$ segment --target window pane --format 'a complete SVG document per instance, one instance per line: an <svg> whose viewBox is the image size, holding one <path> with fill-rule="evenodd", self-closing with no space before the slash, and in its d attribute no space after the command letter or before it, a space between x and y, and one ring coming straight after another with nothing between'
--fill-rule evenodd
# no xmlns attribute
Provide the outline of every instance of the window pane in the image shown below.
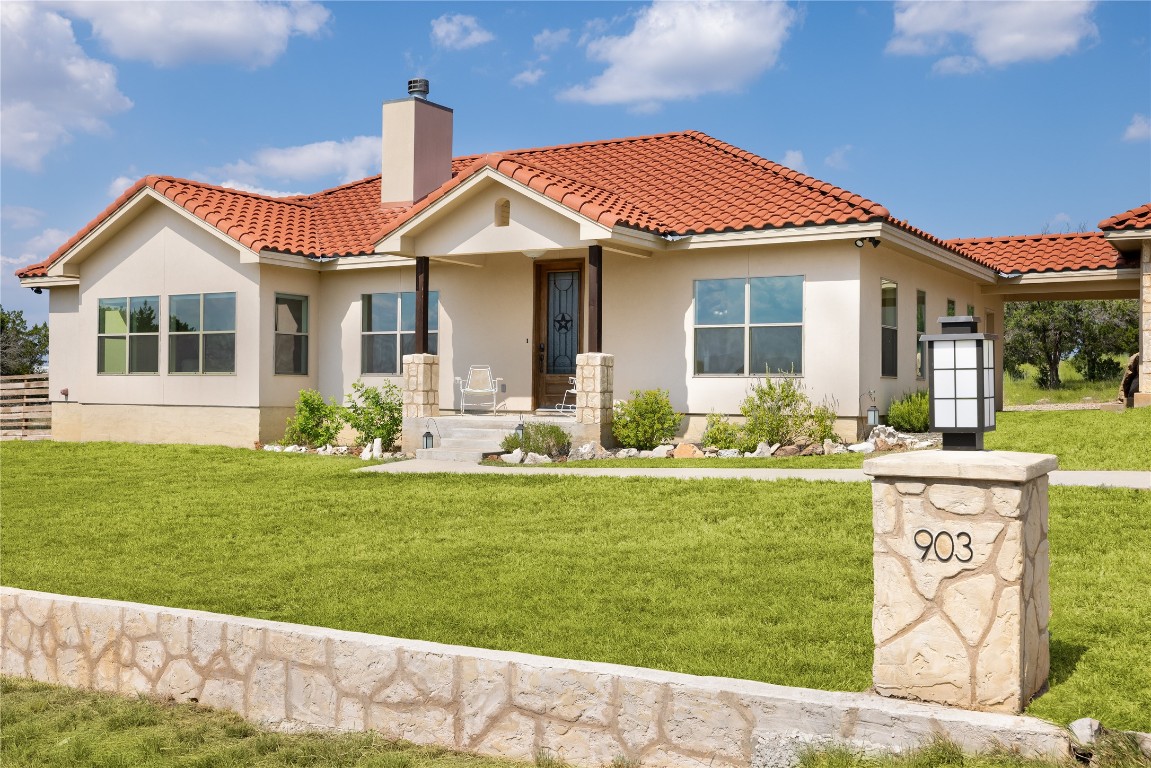
<svg viewBox="0 0 1151 768"><path fill-rule="evenodd" d="M127 345L125 337L103 337L98 339L98 373L121 374L126 373L126 361Z"/></svg>
<svg viewBox="0 0 1151 768"><path fill-rule="evenodd" d="M970 316L974 316L975 314L975 309L974 305L967 304L967 315Z"/></svg>
<svg viewBox="0 0 1151 768"><path fill-rule="evenodd" d="M307 374L307 336L284 334L276 334L275 339L275 374Z"/></svg>
<svg viewBox="0 0 1151 768"><path fill-rule="evenodd" d="M159 296L135 297L130 299L130 333L159 333Z"/></svg>
<svg viewBox="0 0 1151 768"><path fill-rule="evenodd" d="M282 333L307 333L307 297L276 296L275 330Z"/></svg>
<svg viewBox="0 0 1151 768"><path fill-rule="evenodd" d="M364 334L362 338L362 373L391 374L399 374L395 334Z"/></svg>
<svg viewBox="0 0 1151 768"><path fill-rule="evenodd" d="M115 299L99 299L98 333L102 334L109 333L125 333L127 329L127 298L119 298Z"/></svg>
<svg viewBox="0 0 1151 768"><path fill-rule="evenodd" d="M196 334L175 334L169 336L169 373L198 373L200 369L200 336Z"/></svg>
<svg viewBox="0 0 1151 768"><path fill-rule="evenodd" d="M882 350L881 375L887 377L894 377L898 375L897 358L897 339L898 333L897 329L885 327L881 329L882 337Z"/></svg>
<svg viewBox="0 0 1151 768"><path fill-rule="evenodd" d="M916 312L916 331L923 334L926 330L926 295L924 291L917 291Z"/></svg>
<svg viewBox="0 0 1151 768"><path fill-rule="evenodd" d="M946 316L956 316L956 304L954 299L947 299L947 309Z"/></svg>
<svg viewBox="0 0 1151 768"><path fill-rule="evenodd" d="M129 373L158 373L159 335L140 335L129 337Z"/></svg>
<svg viewBox="0 0 1151 768"><path fill-rule="evenodd" d="M695 374L744 374L744 328L703 328L695 330Z"/></svg>
<svg viewBox="0 0 1151 768"><path fill-rule="evenodd" d="M401 334L401 355L407 355L414 354L415 348L415 333ZM438 354L438 334L429 332L428 345L428 354Z"/></svg>
<svg viewBox="0 0 1151 768"><path fill-rule="evenodd" d="M203 331L235 331L235 293L208 293L203 295Z"/></svg>
<svg viewBox="0 0 1151 768"><path fill-rule="evenodd" d="M362 332L393 332L397 330L398 307L398 294L392 293L380 293L362 295L363 318L362 327Z"/></svg>
<svg viewBox="0 0 1151 768"><path fill-rule="evenodd" d="M787 374L802 374L802 329L798 326L785 326L781 327L751 327L750 372L754 375L764 374L773 375L780 373Z"/></svg>
<svg viewBox="0 0 1151 768"><path fill-rule="evenodd" d="M886 280L882 280L881 284L882 298L882 306L881 325L891 327L897 327L897 287L896 283Z"/></svg>
<svg viewBox="0 0 1151 768"><path fill-rule="evenodd" d="M737 279L709 280L695 281L696 325L722 325L743 324L745 317L744 289L746 282L742 277Z"/></svg>
<svg viewBox="0 0 1151 768"><path fill-rule="evenodd" d="M203 363L203 373L235 373L235 333L214 333L203 335L204 358Z"/></svg>
<svg viewBox="0 0 1151 768"><path fill-rule="evenodd" d="M174 295L169 297L169 332L175 332L200 331L200 294L191 294L189 295Z"/></svg>
<svg viewBox="0 0 1151 768"><path fill-rule="evenodd" d="M416 296L415 292L404 292L400 294L401 320L400 331L415 331L415 304ZM430 331L438 330L438 291L429 291L428 323ZM392 330L390 328L381 330Z"/></svg>
<svg viewBox="0 0 1151 768"><path fill-rule="evenodd" d="M751 323L801 323L803 319L803 285L804 279L801 275L784 277L750 278Z"/></svg>

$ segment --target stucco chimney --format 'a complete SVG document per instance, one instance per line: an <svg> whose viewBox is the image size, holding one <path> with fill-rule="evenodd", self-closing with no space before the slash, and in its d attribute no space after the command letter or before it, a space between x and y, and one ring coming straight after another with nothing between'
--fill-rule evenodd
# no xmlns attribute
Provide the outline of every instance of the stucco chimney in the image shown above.
<svg viewBox="0 0 1151 768"><path fill-rule="evenodd" d="M427 100L428 84L426 80L409 81L409 97L383 102L383 115L381 200L385 205L408 204L417 201L451 178L453 111ZM413 90L412 83L419 85Z"/></svg>

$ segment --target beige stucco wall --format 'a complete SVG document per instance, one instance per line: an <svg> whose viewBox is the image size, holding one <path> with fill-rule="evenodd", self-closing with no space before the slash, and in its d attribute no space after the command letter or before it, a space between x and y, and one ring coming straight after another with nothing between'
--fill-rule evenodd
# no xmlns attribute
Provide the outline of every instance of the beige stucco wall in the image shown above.
<svg viewBox="0 0 1151 768"><path fill-rule="evenodd" d="M240 263L239 251L186 217L158 203L146 209L113 238L78 265L80 284L77 299L70 298L73 288L52 288L50 301L52 392L67 386L72 402L141 405L227 405L235 407L259 406L258 376L259 322L258 266ZM236 374L190 375L168 375L168 341L166 317L171 294L236 292ZM142 296L159 295L161 304L159 374L99 375L97 371L98 303L101 298Z"/></svg>
<svg viewBox="0 0 1151 768"><path fill-rule="evenodd" d="M58 441L110 441L144 443L175 443L251 447L260 436L262 413L261 408L251 407L152 405L83 404L55 402L52 413L52 437ZM283 431L283 417L279 422L279 436Z"/></svg>
<svg viewBox="0 0 1151 768"><path fill-rule="evenodd" d="M860 351L859 394L875 388L877 405L882 415L886 414L890 402L900 398L906 393L927 388L927 380L916 378L916 297L919 290L926 292L926 334L940 333L939 318L947 315L947 299L955 299L957 315L965 315L969 304L974 305L980 321L980 332L1001 333L1002 302L998 297L981 295L976 280L947 270L920 258L913 257L882 244L877 248L865 247L861 249L859 296ZM897 283L898 341L898 377L881 377L881 282L884 278ZM1001 344L996 344L997 366L1001 379L1002 353ZM987 329L987 314L993 315L996 328L992 332ZM869 402L864 398L864 409Z"/></svg>

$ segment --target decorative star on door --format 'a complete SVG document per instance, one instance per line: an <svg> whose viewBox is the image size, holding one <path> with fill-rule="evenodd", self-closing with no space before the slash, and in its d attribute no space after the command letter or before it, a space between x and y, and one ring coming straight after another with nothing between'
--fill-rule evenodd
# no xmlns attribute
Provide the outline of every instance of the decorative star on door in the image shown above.
<svg viewBox="0 0 1151 768"><path fill-rule="evenodd" d="M571 330L573 319L571 315L567 313L558 313L553 319L553 326L556 331L560 333L566 333Z"/></svg>

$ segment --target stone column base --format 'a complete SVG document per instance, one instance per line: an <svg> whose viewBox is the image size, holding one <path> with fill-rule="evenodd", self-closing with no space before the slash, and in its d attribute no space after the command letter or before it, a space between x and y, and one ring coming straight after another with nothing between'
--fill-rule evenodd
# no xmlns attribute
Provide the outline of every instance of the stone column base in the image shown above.
<svg viewBox="0 0 1151 768"><path fill-rule="evenodd" d="M584 353L576 356L576 406L575 415L576 427L573 431L573 440L578 439L583 442L594 441L606 446L613 443L611 428L614 412L614 356L606 353Z"/></svg>

